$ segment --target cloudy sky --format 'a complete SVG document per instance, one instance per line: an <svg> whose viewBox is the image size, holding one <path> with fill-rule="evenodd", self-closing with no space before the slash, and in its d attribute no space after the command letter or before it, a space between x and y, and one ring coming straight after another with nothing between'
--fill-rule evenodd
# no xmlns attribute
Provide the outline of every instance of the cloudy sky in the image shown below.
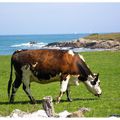
<svg viewBox="0 0 120 120"><path fill-rule="evenodd" d="M120 3L0 3L0 35L4 35L23 34L57 34L62 33L66 34L67 33L95 33L116 32L120 32Z"/></svg>

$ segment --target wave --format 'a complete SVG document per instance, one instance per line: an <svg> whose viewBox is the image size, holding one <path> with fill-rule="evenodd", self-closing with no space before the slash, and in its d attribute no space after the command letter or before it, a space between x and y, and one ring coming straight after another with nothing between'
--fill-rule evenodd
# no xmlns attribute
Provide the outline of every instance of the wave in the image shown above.
<svg viewBox="0 0 120 120"><path fill-rule="evenodd" d="M32 42L28 42L26 43L16 44L9 46L14 48L18 47L16 48L37 48L35 49L40 48L41 48L47 45L47 43L39 42L41 43Z"/></svg>
<svg viewBox="0 0 120 120"><path fill-rule="evenodd" d="M83 48L75 48L71 47L73 48L69 47L44 47L42 48L50 49L54 49L67 50L71 50L78 53L81 52L89 52L100 51L104 51L106 49L99 49L95 48L97 49L85 48L81 47Z"/></svg>
<svg viewBox="0 0 120 120"><path fill-rule="evenodd" d="M95 48L97 49L85 48L73 48L71 49L75 52L89 52L100 51L104 51L106 49L99 49Z"/></svg>

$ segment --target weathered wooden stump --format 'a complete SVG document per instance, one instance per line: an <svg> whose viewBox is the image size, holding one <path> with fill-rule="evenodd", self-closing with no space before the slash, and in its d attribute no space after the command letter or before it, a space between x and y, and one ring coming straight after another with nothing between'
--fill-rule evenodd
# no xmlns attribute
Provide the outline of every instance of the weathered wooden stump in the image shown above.
<svg viewBox="0 0 120 120"><path fill-rule="evenodd" d="M53 102L53 100L51 96L47 96L43 98L43 103L42 104L43 108L48 116L49 117L56 117L59 116L55 113L54 108L52 100Z"/></svg>

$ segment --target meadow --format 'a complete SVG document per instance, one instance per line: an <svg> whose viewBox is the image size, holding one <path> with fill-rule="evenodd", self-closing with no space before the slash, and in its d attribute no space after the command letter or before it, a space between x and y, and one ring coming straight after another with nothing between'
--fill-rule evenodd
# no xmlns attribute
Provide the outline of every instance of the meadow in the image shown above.
<svg viewBox="0 0 120 120"><path fill-rule="evenodd" d="M120 38L120 33L119 32L117 33L112 33L102 34L94 33L96 34L91 34L83 38L86 38L84 39L97 40L118 40L119 42Z"/></svg>
<svg viewBox="0 0 120 120"><path fill-rule="evenodd" d="M120 114L120 51L104 51L100 52L85 52L81 53L84 57L87 63L90 67L92 71L100 74L101 86L103 92L100 98L97 97L88 92L84 85L81 82L80 86L71 86L71 96L73 100L72 102L67 102L66 99L66 95L62 96L62 101L58 104L54 104L55 108L55 111L58 113L63 111L66 110L70 112L78 110L78 108L82 107L86 107L91 109L91 111L86 113L85 116L90 117L107 117L114 114ZM41 101L44 96L48 96L50 95L55 99L59 92L59 82L52 83L48 84L44 84L44 85L36 83L32 83L31 86L32 93L36 100L38 100L38 103L34 105L30 104L27 96L22 89L22 85L17 91L14 104L9 104L7 94L7 86L9 78L10 72L10 60L11 56L0 56L0 115L4 115L4 116L8 115L15 109L19 109L24 111L29 112L37 111L38 109L42 109Z"/></svg>

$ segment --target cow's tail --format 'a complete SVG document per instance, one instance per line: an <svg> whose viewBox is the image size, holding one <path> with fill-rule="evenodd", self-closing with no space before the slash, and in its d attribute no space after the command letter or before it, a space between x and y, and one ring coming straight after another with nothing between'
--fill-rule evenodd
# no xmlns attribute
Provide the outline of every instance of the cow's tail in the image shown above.
<svg viewBox="0 0 120 120"><path fill-rule="evenodd" d="M13 68L12 57L11 60L11 68L10 77L8 83L8 98L10 98L10 92L12 81L12 74Z"/></svg>

